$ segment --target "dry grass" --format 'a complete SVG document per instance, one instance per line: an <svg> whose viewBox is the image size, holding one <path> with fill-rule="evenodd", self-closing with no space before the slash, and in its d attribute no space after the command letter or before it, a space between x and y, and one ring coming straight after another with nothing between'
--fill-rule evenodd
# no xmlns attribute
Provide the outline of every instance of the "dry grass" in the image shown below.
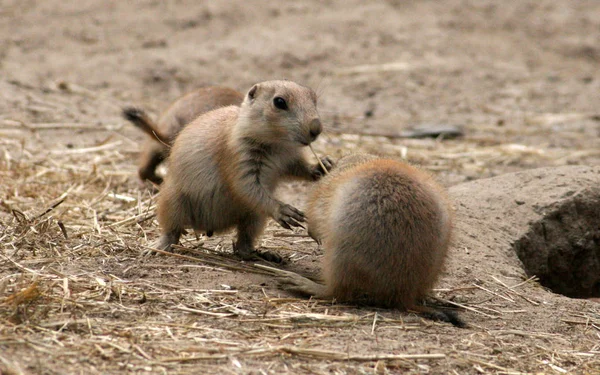
<svg viewBox="0 0 600 375"><path fill-rule="evenodd" d="M519 291L535 283L534 279L511 283L497 275L482 275L470 284L446 285L435 293L446 302L461 308L472 327L459 331L446 325L422 321L413 315L375 309L361 309L325 301L296 299L275 290L267 272L229 256L229 236L201 241L189 235L176 253L145 257L146 245L158 235L154 215L156 195L137 186L132 159L137 147L115 131L119 125L90 130L87 124L59 123L24 124L3 119L8 134L1 141L0 180L0 370L5 374L82 372L89 373L304 373L308 374L425 372L518 374L523 373L592 373L600 368L600 316L597 310L566 311L563 321L573 329L560 332L541 332L511 329L505 322L545 303ZM475 137L446 143L439 140L391 140L381 137L341 134L320 145L319 153L336 155L339 149L361 149L406 158L446 178L455 175L464 176L488 174L531 165L561 165L584 155L597 158L598 150L545 149L503 143L493 138ZM270 224L261 247L276 250L287 256L292 264L318 256L321 251L302 233L288 233ZM48 147L41 140L64 128L100 132L104 140L76 148ZM238 277L245 281L238 287L224 284L222 280L236 281Z"/></svg>

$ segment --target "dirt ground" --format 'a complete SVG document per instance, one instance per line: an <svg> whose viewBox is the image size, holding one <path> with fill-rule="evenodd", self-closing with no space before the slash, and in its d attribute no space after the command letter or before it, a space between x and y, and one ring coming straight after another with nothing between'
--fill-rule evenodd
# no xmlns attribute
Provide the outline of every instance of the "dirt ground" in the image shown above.
<svg viewBox="0 0 600 375"><path fill-rule="evenodd" d="M525 190L529 182L507 185L482 182L479 194L465 193L462 183L540 167L600 166L600 2L593 0L302 1L296 2L240 1L65 1L3 0L0 15L0 374L214 373L219 374L374 374L419 373L443 374L600 373L600 304L591 299L572 299L552 293L526 274L512 247L527 223L514 216L524 212L486 203L486 196L509 196L512 185L535 197L551 187ZM278 78L292 79L316 89L326 131L314 145L318 153L337 157L349 151L366 151L406 160L435 174L443 185L451 187L457 208L457 233L448 266L433 295L454 303L469 327L463 329L422 320L413 314L300 299L278 289L272 276L231 257L231 235L207 239L186 235L176 255L141 256L160 231L153 215L157 195L136 178L136 160L143 135L119 116L123 105L136 104L156 117L175 98L205 84L222 84L244 91L258 81ZM317 274L323 251L301 231L291 233L271 222L262 238L260 248L279 252L288 259L286 268ZM396 137L404 129L423 125L455 125L464 130L463 138L411 139ZM279 190L281 198L302 208L308 184L291 182ZM493 219L502 235L476 229ZM557 185L569 182L570 173L557 174Z"/></svg>

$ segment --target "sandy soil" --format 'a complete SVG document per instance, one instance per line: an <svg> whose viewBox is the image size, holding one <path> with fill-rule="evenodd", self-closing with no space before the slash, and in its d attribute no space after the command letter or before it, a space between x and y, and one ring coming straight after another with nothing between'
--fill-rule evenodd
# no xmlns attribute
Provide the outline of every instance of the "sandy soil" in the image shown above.
<svg viewBox="0 0 600 375"><path fill-rule="evenodd" d="M600 305L590 299L572 299L552 293L526 274L512 245L543 216L538 209L570 196L553 195L553 184L535 185L536 174L491 181L482 179L540 167L595 166L590 181L569 169L555 175L556 185L600 182L596 171L600 161L600 2L589 1L358 1L250 2L140 1L134 2L5 0L0 9L0 372L9 374L120 373L358 374L429 373L554 373L600 374ZM198 240L190 234L181 243L193 249L176 253L189 258L170 256L142 257L143 248L159 234L153 214L156 195L137 181L135 162L143 135L119 117L123 105L137 104L156 116L179 96L205 84L222 84L244 91L257 81L284 77L313 87L319 93L319 108L328 132L315 145L318 152L336 157L347 151L373 152L406 160L434 173L451 190L457 206L457 239L435 296L463 306L458 312L470 325L466 330L424 321L411 314L298 299L278 289L272 277L229 257L232 236ZM316 274L323 251L307 237L284 237L290 233L271 222L260 245L288 257L288 269ZM455 139L407 139L390 136L415 125L460 125L466 136ZM303 208L307 184L291 183L280 190L283 199ZM526 194L544 202L536 208L529 206ZM521 204L508 205L512 188Z"/></svg>

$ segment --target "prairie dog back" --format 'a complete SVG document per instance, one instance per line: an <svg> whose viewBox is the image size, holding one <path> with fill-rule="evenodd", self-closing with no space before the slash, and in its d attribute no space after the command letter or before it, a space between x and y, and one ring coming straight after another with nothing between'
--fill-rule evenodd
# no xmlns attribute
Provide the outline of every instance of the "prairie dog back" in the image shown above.
<svg viewBox="0 0 600 375"><path fill-rule="evenodd" d="M434 318L449 321L458 326L462 324L459 319L451 315L421 306L421 301L428 295L441 272L450 242L452 229L452 211L443 190L430 175L402 162L368 155L355 154L340 159L332 172L317 183L309 196L307 214L308 229L311 236L322 243L325 253L322 269L324 285L320 285L309 280L290 276L281 280L290 290L323 298L335 298L339 301L353 301L386 307L395 307L415 310L426 314L431 313Z"/></svg>
<svg viewBox="0 0 600 375"><path fill-rule="evenodd" d="M240 106L244 98L243 94L231 88L222 86L208 86L185 95L173 103L160 117L157 123L160 132L171 141L167 144L172 144L174 139L184 126L188 124L200 115L215 109L232 105Z"/></svg>
<svg viewBox="0 0 600 375"><path fill-rule="evenodd" d="M389 307L400 306L407 308L414 307L417 300L424 298L431 289L441 271L451 235L451 210L442 192L429 175L400 162L383 159L372 159L344 170L344 160L339 164L340 171L316 187L314 195L309 199L308 226L318 228L326 252L324 272L328 293L341 300L354 300L364 298L376 304Z"/></svg>
<svg viewBox="0 0 600 375"><path fill-rule="evenodd" d="M175 138L185 126L200 115L215 109L231 105L240 105L245 97L239 91L223 86L206 86L181 97L171 104L169 108L159 117L158 121L154 122L144 111L134 107L123 108L123 116L137 127L149 135L143 146L138 165L138 174L141 180L149 180L156 184L162 184L162 178L156 174L156 167L166 159L169 152L169 148L173 143Z"/></svg>

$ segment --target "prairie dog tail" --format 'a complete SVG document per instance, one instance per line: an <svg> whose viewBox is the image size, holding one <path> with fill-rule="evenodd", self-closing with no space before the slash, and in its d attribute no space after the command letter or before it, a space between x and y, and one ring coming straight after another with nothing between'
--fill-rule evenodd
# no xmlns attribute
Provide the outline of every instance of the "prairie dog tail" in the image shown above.
<svg viewBox="0 0 600 375"><path fill-rule="evenodd" d="M468 326L455 312L440 306L429 306L417 305L410 308L410 310L414 311L423 318L435 321L446 322L451 324L459 328L464 328Z"/></svg>
<svg viewBox="0 0 600 375"><path fill-rule="evenodd" d="M168 137L167 137L159 131L157 126L155 122L151 120L147 114L142 110L138 108L132 107L127 107L122 110L122 114L125 119L129 121L135 126L143 131L153 138L157 139L159 141L164 144L169 145L171 144L171 142Z"/></svg>

